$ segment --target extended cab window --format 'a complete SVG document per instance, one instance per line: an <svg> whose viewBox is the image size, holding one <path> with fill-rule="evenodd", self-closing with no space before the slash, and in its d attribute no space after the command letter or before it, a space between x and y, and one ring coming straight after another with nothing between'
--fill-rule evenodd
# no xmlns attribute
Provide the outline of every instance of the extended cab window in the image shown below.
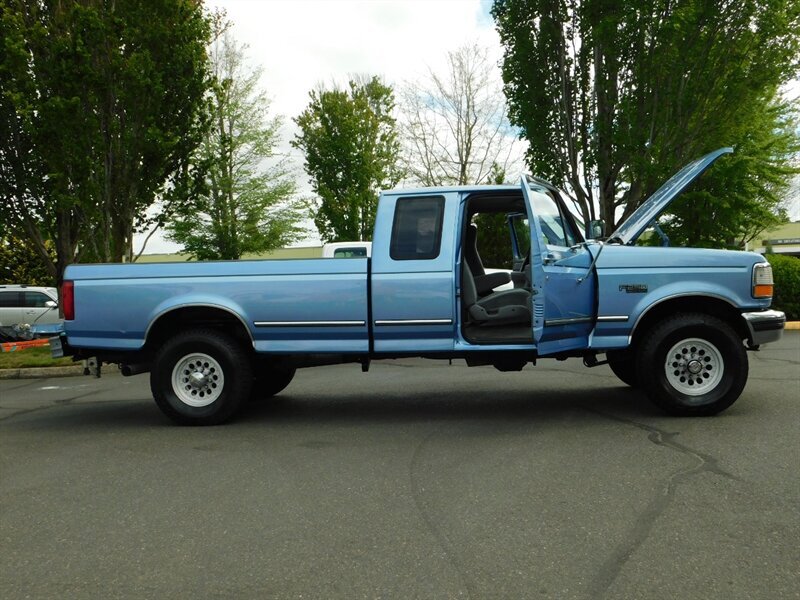
<svg viewBox="0 0 800 600"><path fill-rule="evenodd" d="M440 250L444 209L444 197L418 197L416 198L402 198L397 201L394 218L390 248L390 257L395 260L421 260L434 259L438 257Z"/></svg>

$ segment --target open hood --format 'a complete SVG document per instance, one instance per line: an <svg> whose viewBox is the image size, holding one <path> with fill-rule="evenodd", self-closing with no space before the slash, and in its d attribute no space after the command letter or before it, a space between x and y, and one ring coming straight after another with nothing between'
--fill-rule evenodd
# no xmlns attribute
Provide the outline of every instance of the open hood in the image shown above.
<svg viewBox="0 0 800 600"><path fill-rule="evenodd" d="M635 210L633 214L621 224L609 238L627 245L633 243L643 232L668 206L680 194L720 156L733 152L733 148L725 147L714 151L690 163L674 175L649 198Z"/></svg>

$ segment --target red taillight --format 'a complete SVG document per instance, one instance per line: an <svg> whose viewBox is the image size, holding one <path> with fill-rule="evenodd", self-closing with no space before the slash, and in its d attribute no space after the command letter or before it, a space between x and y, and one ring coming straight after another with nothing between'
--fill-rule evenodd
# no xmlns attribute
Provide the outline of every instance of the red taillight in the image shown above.
<svg viewBox="0 0 800 600"><path fill-rule="evenodd" d="M75 316L74 293L74 281L64 281L61 288L62 294L62 305L65 320L74 320Z"/></svg>

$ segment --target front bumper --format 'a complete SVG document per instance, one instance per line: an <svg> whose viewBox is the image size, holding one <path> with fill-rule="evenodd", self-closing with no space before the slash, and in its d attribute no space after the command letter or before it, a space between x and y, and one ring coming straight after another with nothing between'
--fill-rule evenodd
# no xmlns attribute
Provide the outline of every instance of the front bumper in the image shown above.
<svg viewBox="0 0 800 600"><path fill-rule="evenodd" d="M751 346L759 346L766 343L778 341L782 336L786 320L784 312L773 310L766 310L764 311L742 313L749 331L749 341Z"/></svg>

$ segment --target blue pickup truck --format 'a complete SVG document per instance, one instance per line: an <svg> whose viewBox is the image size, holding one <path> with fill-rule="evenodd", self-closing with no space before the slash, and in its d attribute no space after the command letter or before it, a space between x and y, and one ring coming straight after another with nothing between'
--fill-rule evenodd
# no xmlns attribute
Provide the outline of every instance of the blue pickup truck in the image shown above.
<svg viewBox="0 0 800 600"><path fill-rule="evenodd" d="M714 415L739 398L748 377L747 351L782 337L785 314L769 309L773 288L771 267L760 255L746 252L634 245L669 203L720 156L732 151L725 147L696 160L677 173L614 232L601 239L585 238L557 189L543 181L525 176L519 185L432 188L382 192L380 197L370 258L135 264L72 265L66 270L62 296L66 333L53 341L53 353L119 364L124 375L148 372L156 404L176 423L203 425L225 422L249 399L269 397L285 389L299 367L352 362L367 370L371 360L410 357L465 360L468 366L491 365L501 371L517 371L541 358L581 358L587 368L606 363L623 382L642 389L653 402L672 415ZM476 215L505 214L514 269L487 272L478 253Z"/></svg>

